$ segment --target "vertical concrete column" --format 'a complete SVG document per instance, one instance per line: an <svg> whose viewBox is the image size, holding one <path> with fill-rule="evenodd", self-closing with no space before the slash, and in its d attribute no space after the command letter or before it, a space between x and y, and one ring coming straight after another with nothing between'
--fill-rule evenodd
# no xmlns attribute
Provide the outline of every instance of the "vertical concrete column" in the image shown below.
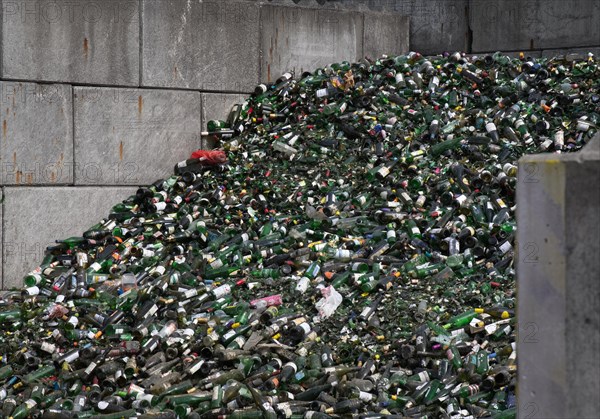
<svg viewBox="0 0 600 419"><path fill-rule="evenodd" d="M547 154L527 156L519 161L519 183L517 189L517 210L519 255L517 263L518 311L518 405L520 418L597 418L600 407L600 272L600 135L597 135L581 152L565 155Z"/></svg>

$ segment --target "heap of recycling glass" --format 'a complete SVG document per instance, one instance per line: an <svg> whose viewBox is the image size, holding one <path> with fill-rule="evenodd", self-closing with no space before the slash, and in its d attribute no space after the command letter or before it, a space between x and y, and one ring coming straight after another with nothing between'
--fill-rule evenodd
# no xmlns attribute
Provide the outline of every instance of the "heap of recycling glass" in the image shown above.
<svg viewBox="0 0 600 419"><path fill-rule="evenodd" d="M412 54L353 63L343 62L302 74L285 74L274 83L260 85L244 103L234 107L227 121L210 121L208 128L227 160L217 162L201 157L178 163L172 176L141 188L79 237L69 237L48 248L41 265L24 278L24 289L7 293L0 302L0 416L6 418L283 418L376 417L433 418L515 417L516 407L515 258L526 256L516 242L515 197L518 157L530 153L561 153L577 151L593 136L600 122L600 67L592 55L537 60L498 54L470 58L458 53L429 57Z"/></svg>

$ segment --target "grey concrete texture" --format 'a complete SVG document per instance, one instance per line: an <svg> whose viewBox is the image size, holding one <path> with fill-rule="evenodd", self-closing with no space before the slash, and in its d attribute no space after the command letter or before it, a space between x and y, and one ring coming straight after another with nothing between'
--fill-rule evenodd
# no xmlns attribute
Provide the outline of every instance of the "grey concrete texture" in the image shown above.
<svg viewBox="0 0 600 419"><path fill-rule="evenodd" d="M597 349L600 344L600 263L598 257L600 252L600 191L594 186L600 183L600 134L579 153L560 156L555 154L527 156L519 160L519 181L517 189L518 253L517 261L518 321L518 417L549 418L595 418L600 410L600 354Z"/></svg>
<svg viewBox="0 0 600 419"><path fill-rule="evenodd" d="M403 1L396 1L395 11L400 14L410 16L410 49L425 54L433 54L448 51L467 51L469 47L469 31L467 15L468 0L442 0L422 1L407 0Z"/></svg>
<svg viewBox="0 0 600 419"><path fill-rule="evenodd" d="M290 0L274 0L267 2L263 0L256 0L256 3L291 6L298 8L307 8L341 10L351 10L355 11L393 13L409 17L410 23L410 50L418 51L424 54L434 54L446 51L466 51L468 47L468 28L467 9L469 0L430 0L426 1L404 0L355 0L333 1L301 0L296 1Z"/></svg>
<svg viewBox="0 0 600 419"><path fill-rule="evenodd" d="M377 58L384 54L391 56L405 54L409 51L409 36L410 18L396 13L391 13L387 14L381 13L365 13L364 18L363 55L373 58Z"/></svg>
<svg viewBox="0 0 600 419"><path fill-rule="evenodd" d="M248 96L244 94L232 94L210 93L202 93L202 130L205 131L209 120L226 120L233 105L243 103ZM205 149L211 149L218 146L218 142L207 138L203 139L202 148Z"/></svg>
<svg viewBox="0 0 600 419"><path fill-rule="evenodd" d="M107 187L103 188L87 187L5 187L4 193L3 252L4 261L2 285L4 289L21 286L23 277L29 272L37 267L43 258L45 248L56 240L80 235L87 229L106 217L113 206L135 192L135 187Z"/></svg>
<svg viewBox="0 0 600 419"><path fill-rule="evenodd" d="M58 84L43 84L0 81L0 117L2 128L0 154L0 185L39 184L70 184L73 179L73 131L72 108L72 89L70 85Z"/></svg>
<svg viewBox="0 0 600 419"><path fill-rule="evenodd" d="M261 81L271 82L287 71L294 71L297 75L335 62L348 61L353 62L359 60L366 55L374 59L384 54L396 55L408 52L409 21L407 17L394 13L380 13L333 10L326 8L316 9L262 5L261 10L260 48L261 52Z"/></svg>
<svg viewBox="0 0 600 419"><path fill-rule="evenodd" d="M346 60L351 62L361 59L363 50L363 19L361 14L323 9L304 9L288 7L270 6L262 6L261 11L262 30L261 35L261 81L272 82L284 73L291 70L298 74L334 63Z"/></svg>
<svg viewBox="0 0 600 419"><path fill-rule="evenodd" d="M2 76L6 78L45 81L135 86L139 84L139 2L135 0L55 0L51 1L39 0L2 0L3 19L2 26Z"/></svg>
<svg viewBox="0 0 600 419"><path fill-rule="evenodd" d="M214 91L250 92L258 82L259 32L259 5L249 2L226 2L213 0L197 1L142 0L143 41L142 56L142 86L173 87Z"/></svg>
<svg viewBox="0 0 600 419"><path fill-rule="evenodd" d="M290 71L300 74L304 71L310 71L329 64L346 60L352 62L359 60L362 56L363 50L363 18L361 14L343 11L333 11L325 9L304 9L288 7L268 6L262 6L261 11L262 30L261 35L261 81L273 82L285 72Z"/></svg>
<svg viewBox="0 0 600 419"><path fill-rule="evenodd" d="M201 109L199 92L146 89L116 89L108 88L74 87L75 185L132 185L149 184L157 179L171 175L176 162L188 158L191 152L201 147Z"/></svg>
<svg viewBox="0 0 600 419"><path fill-rule="evenodd" d="M469 0L470 28L473 34L472 51L551 49L590 46L600 46L600 2L596 0L572 0L568 1L560 0L498 0L494 1L480 0Z"/></svg>

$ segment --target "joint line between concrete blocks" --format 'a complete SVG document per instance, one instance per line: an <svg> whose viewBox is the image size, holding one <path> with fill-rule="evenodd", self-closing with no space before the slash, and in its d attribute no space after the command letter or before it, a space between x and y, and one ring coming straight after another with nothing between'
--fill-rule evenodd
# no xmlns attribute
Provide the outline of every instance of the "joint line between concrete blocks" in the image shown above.
<svg viewBox="0 0 600 419"><path fill-rule="evenodd" d="M0 8L0 80L3 76L3 54L4 49L3 24L4 19L3 12L3 6L1 10Z"/></svg>
<svg viewBox="0 0 600 419"><path fill-rule="evenodd" d="M44 81L26 79L12 78L4 78L0 81L42 84L61 84L65 85L68 84L74 87L106 88L120 89L149 90L165 90L170 91L193 92L220 94L237 94L250 95L253 91L225 90L208 90L185 88L180 87L150 86L122 85L99 84L89 83L84 83L60 81L52 81L42 80Z"/></svg>
<svg viewBox="0 0 600 419"><path fill-rule="evenodd" d="M359 61L365 58L365 38L366 34L365 29L366 19L366 15L363 11L363 13L361 13L362 25L362 29L360 39L361 37L361 56L359 57Z"/></svg>
<svg viewBox="0 0 600 419"><path fill-rule="evenodd" d="M259 7L258 14L258 29L257 33L258 41L258 84L265 82L267 80L262 80L263 53L262 37L263 27L263 12L264 8L262 2L257 6Z"/></svg>
<svg viewBox="0 0 600 419"><path fill-rule="evenodd" d="M142 6L143 0L139 0L138 7L139 31L139 45L138 70L139 68L138 75L138 87L142 86L143 66L143 24L142 17L143 19Z"/></svg>
<svg viewBox="0 0 600 419"><path fill-rule="evenodd" d="M76 183L76 159L75 161L76 153L76 147L75 140L76 136L75 107L75 95L74 88L71 84L70 89L71 87L72 110L71 108L72 126L72 153L73 163L72 184L75 185Z"/></svg>

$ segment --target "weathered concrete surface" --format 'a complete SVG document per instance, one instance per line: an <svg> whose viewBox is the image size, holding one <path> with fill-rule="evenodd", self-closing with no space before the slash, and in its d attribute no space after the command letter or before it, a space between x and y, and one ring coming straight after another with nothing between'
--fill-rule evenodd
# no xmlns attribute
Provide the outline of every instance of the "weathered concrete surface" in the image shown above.
<svg viewBox="0 0 600 419"><path fill-rule="evenodd" d="M82 187L7 187L4 191L5 200L4 204L3 245L4 264L3 287L5 289L15 286L20 287L24 276L38 265L43 258L45 248L57 239L78 235L108 215L110 208L136 191L135 188L119 187L104 188Z"/></svg>
<svg viewBox="0 0 600 419"><path fill-rule="evenodd" d="M190 152L200 147L201 115L200 92L193 92L143 89L125 89L74 87L75 151L75 185L135 185L151 183L157 179L172 174L174 163L189 157Z"/></svg>
<svg viewBox="0 0 600 419"><path fill-rule="evenodd" d="M247 92L252 90L258 81L258 55L259 9L257 4L247 2L199 1L170 1L142 0L143 36L142 65L142 86L176 87L215 91Z"/></svg>
<svg viewBox="0 0 600 419"><path fill-rule="evenodd" d="M370 13L366 12L364 18L363 55L373 58L377 58L383 54L392 55L406 54L409 50L409 24L410 18L396 13Z"/></svg>
<svg viewBox="0 0 600 419"><path fill-rule="evenodd" d="M422 1L405 0L396 2L394 10L401 15L410 16L410 49L425 54L434 54L446 51L468 51L468 27L467 10L468 0L444 0Z"/></svg>
<svg viewBox="0 0 600 419"><path fill-rule="evenodd" d="M2 136L0 150L0 185L37 184L70 184L73 179L73 148L72 89L70 85L58 84L43 84L12 82L0 82L0 118L2 126Z"/></svg>
<svg viewBox="0 0 600 419"><path fill-rule="evenodd" d="M237 103L243 103L247 96L243 94L229 94L207 93L202 93L202 130L206 130L206 126L208 121L213 119L222 120L226 119L233 105ZM215 141L204 139L203 140L202 148L213 148L218 145Z"/></svg>
<svg viewBox="0 0 600 419"><path fill-rule="evenodd" d="M302 0L297 3L291 0L272 0L267 3L261 0L255 1L273 5L284 5L299 8L313 8L333 10L371 11L389 13L396 13L400 15L409 16L410 22L410 50L418 51L424 54L433 54L445 51L466 51L468 47L468 25L467 12L468 0L430 0L426 1L410 0L351 0L319 2L315 0Z"/></svg>
<svg viewBox="0 0 600 419"><path fill-rule="evenodd" d="M519 417L546 418L596 418L600 409L600 353L597 349L600 345L600 263L598 257L600 250L600 191L595 186L600 184L600 134L579 153L560 156L554 155L535 155L522 158L519 163L519 183L517 189L518 251L517 271L518 277L518 398Z"/></svg>
<svg viewBox="0 0 600 419"><path fill-rule="evenodd" d="M78 1L66 0L2 0L3 17L2 28L3 43L2 58L2 74L4 78L116 85L137 85L139 81L139 13L137 0L82 0Z"/></svg>
<svg viewBox="0 0 600 419"><path fill-rule="evenodd" d="M362 14L344 11L335 11L324 9L311 9L271 6L266 5L261 8L261 80L271 82L275 80L285 72L292 70L298 75L305 71L311 71L329 64L347 60L352 62L361 58L363 50L363 18Z"/></svg>
<svg viewBox="0 0 600 419"><path fill-rule="evenodd" d="M473 32L473 51L510 50L526 50L577 47L589 45L597 47L600 43L600 3L596 0L526 0L522 1L506 0L487 1L483 0L470 0L470 26Z"/></svg>

